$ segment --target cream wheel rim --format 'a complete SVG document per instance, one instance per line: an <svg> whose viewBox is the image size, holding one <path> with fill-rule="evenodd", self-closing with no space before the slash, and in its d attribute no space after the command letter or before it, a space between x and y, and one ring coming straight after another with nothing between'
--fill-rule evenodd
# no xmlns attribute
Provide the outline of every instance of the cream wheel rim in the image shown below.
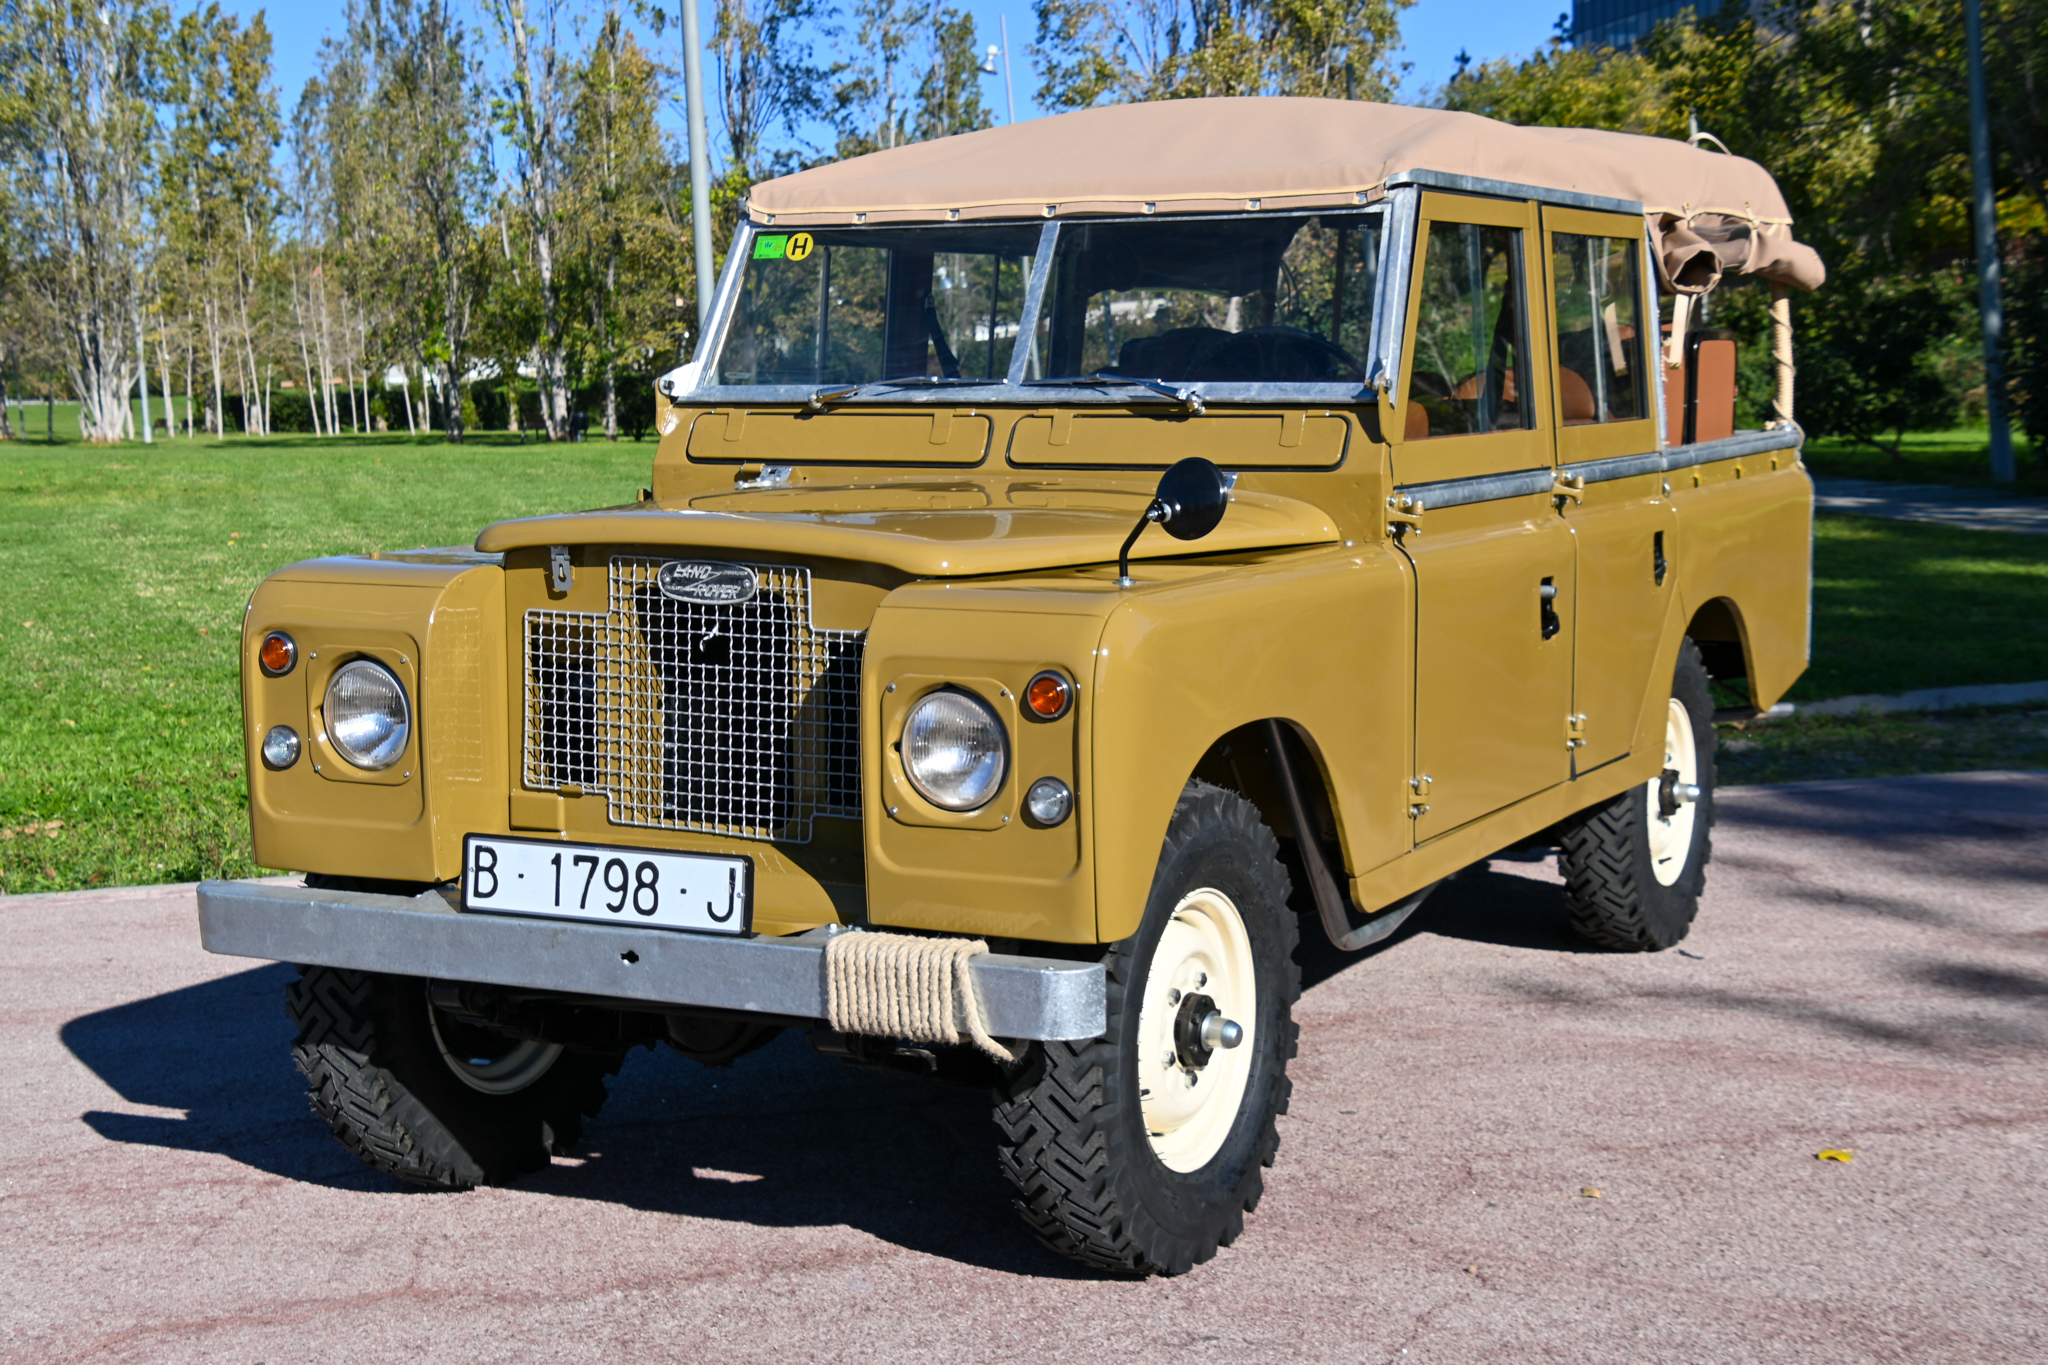
<svg viewBox="0 0 2048 1365"><path fill-rule="evenodd" d="M1141 1114L1154 1152L1168 1169L1185 1173L1201 1169L1220 1151L1238 1117L1256 1050L1257 990L1252 948L1242 918L1229 896L1205 887L1188 893L1173 910L1153 954L1144 984L1138 1028L1137 1055ZM1237 1022L1243 1033L1236 1048L1215 1048L1199 1068L1185 1065L1176 1048L1176 1025L1185 998L1197 994L1208 997L1225 1019Z"/></svg>
<svg viewBox="0 0 2048 1365"><path fill-rule="evenodd" d="M504 1048L495 1055L469 1055L475 1050L460 1046L460 1035L452 1040L442 1026L439 1010L429 1006L429 1015L437 1047L450 1070L465 1086L487 1095L509 1095L523 1090L544 1076L564 1051L563 1045L528 1039L503 1039Z"/></svg>
<svg viewBox="0 0 2048 1365"><path fill-rule="evenodd" d="M1665 782L1671 781L1676 791L1696 786L1700 773L1691 715L1681 701L1673 697L1668 704L1663 772L1649 782L1647 791L1648 841L1653 872L1660 886L1673 886L1684 871L1692 845L1698 807L1694 801L1680 798L1671 814L1663 813Z"/></svg>

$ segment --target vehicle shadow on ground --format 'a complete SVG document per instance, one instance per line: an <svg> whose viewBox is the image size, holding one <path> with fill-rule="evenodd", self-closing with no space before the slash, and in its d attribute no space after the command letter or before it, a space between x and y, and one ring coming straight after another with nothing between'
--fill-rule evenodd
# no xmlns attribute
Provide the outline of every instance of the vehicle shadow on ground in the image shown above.
<svg viewBox="0 0 2048 1365"><path fill-rule="evenodd" d="M1555 855L1550 849L1502 854L1473 866L1446 880L1395 933L1382 942L1356 952L1343 952L1333 947L1314 913L1303 915L1298 955L1304 992L1423 934L1551 953L1594 954L1605 952L1573 934L1559 884L1499 870L1496 864L1546 862Z"/></svg>
<svg viewBox="0 0 2048 1365"><path fill-rule="evenodd" d="M1001 1271L1038 1277L1088 1277L1089 1272L1040 1247L1010 1208L1010 1186L999 1176L990 1094L857 1069L813 1053L798 1035L786 1035L727 1069L707 1069L667 1051L635 1051L609 1085L611 1098L575 1156L520 1182L520 1188L553 1196L601 1201L655 1213L788 1228L848 1226L912 1250ZM262 1172L333 1189L396 1197L462 1199L413 1191L361 1165L338 1146L310 1110L290 1053L292 1031L283 1006L293 968L272 964L80 1016L60 1029L62 1043L129 1105L183 1112L179 1115L88 1111L80 1120L107 1141L221 1155Z"/></svg>

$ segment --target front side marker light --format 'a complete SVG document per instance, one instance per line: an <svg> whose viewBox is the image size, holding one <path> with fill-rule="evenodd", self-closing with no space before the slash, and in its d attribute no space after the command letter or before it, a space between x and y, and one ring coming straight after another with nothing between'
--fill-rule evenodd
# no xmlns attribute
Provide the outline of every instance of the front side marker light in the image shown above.
<svg viewBox="0 0 2048 1365"><path fill-rule="evenodd" d="M272 727L264 736L260 749L261 757L267 768L279 771L290 768L298 759L301 749L301 742L297 733L288 726L278 725Z"/></svg>
<svg viewBox="0 0 2048 1365"><path fill-rule="evenodd" d="M259 665L266 676L281 677L289 673L296 665L298 654L296 643L289 635L282 632L272 631L265 636L259 648L258 657Z"/></svg>
<svg viewBox="0 0 2048 1365"><path fill-rule="evenodd" d="M1050 669L1037 674L1026 684L1024 695L1027 711L1036 719L1049 721L1059 719L1071 708L1073 697L1073 686L1063 675Z"/></svg>
<svg viewBox="0 0 2048 1365"><path fill-rule="evenodd" d="M1058 778L1046 777L1035 781L1027 791L1026 808L1033 821L1045 827L1057 826L1067 819L1073 808L1072 790Z"/></svg>

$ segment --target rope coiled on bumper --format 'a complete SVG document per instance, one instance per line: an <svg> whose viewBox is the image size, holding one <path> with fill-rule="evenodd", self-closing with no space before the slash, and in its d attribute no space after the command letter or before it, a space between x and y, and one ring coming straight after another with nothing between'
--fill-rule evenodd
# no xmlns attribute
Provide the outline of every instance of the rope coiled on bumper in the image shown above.
<svg viewBox="0 0 2048 1365"><path fill-rule="evenodd" d="M982 940L928 938L888 933L848 932L834 935L826 945L828 1022L839 1032L945 1044L962 1043L961 1026L974 1044L999 1061L1014 1061L1013 1054L988 1034L970 978L970 960L990 951Z"/></svg>

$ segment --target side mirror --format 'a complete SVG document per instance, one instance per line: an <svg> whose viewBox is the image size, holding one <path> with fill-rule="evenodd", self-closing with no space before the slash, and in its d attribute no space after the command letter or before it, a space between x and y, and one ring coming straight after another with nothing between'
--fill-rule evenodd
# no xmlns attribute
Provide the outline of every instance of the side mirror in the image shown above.
<svg viewBox="0 0 2048 1365"><path fill-rule="evenodd" d="M1128 570L1129 553L1146 525L1156 523L1177 539L1191 541L1205 537L1218 526L1227 507L1232 480L1210 461L1192 456L1171 466L1161 478L1155 496L1119 550L1119 587L1134 586Z"/></svg>

